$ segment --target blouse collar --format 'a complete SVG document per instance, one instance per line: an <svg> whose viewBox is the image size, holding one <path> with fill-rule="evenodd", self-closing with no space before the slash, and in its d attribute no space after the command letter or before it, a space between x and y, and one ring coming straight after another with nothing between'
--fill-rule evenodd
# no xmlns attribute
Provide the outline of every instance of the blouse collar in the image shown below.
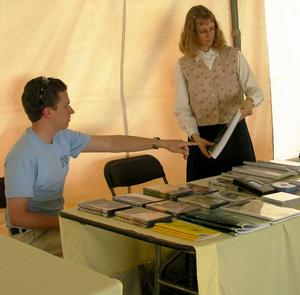
<svg viewBox="0 0 300 295"><path fill-rule="evenodd" d="M201 50L199 50L195 58L195 59L198 63L199 60L210 60L215 58L219 55L217 51L215 49L211 48L206 52L205 52Z"/></svg>

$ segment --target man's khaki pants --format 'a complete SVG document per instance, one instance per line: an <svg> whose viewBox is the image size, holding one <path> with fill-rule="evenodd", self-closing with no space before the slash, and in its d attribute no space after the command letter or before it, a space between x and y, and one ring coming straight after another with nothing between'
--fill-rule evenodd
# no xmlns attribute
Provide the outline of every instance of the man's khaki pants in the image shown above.
<svg viewBox="0 0 300 295"><path fill-rule="evenodd" d="M60 233L58 230L36 230L28 229L24 232L19 234L11 235L11 237L16 239L20 241L33 246L42 250L43 250L60 257L63 257Z"/></svg>

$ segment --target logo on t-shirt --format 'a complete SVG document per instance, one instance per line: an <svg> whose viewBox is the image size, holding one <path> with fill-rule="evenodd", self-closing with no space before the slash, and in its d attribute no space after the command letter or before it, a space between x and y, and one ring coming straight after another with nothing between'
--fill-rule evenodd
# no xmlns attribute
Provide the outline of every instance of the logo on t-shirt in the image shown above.
<svg viewBox="0 0 300 295"><path fill-rule="evenodd" d="M68 155L63 155L60 157L60 161L62 165L62 169L63 168L68 165L69 161L69 159Z"/></svg>

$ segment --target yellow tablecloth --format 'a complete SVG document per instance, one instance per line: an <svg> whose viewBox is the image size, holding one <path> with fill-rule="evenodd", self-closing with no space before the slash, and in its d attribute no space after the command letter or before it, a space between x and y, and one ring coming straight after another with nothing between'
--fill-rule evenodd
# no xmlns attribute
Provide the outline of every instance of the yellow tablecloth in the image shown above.
<svg viewBox="0 0 300 295"><path fill-rule="evenodd" d="M300 294L300 218L299 217L274 225L267 229L247 234L243 236L226 239L221 239L217 242L209 241L206 245L196 246L197 264L197 270L199 286L199 293L205 295L282 295L293 295Z"/></svg>
<svg viewBox="0 0 300 295"><path fill-rule="evenodd" d="M0 294L7 295L54 295L122 295L122 285L120 281L111 278L65 260L54 256L45 252L8 237L0 236Z"/></svg>
<svg viewBox="0 0 300 295"><path fill-rule="evenodd" d="M238 237L231 236L223 234L219 237L194 243L184 241L157 233L150 229L143 229L111 219L106 219L102 217L78 211L77 209L69 209L65 211L79 216L88 218L96 222L104 220L136 232L163 239L176 243L193 246L196 252L199 294L204 295L293 295L300 294L300 221L299 217L274 225L269 228ZM64 254L66 258L78 263L85 265L109 275L115 272L125 271L151 258L152 244L144 242L99 228L74 221L64 218L60 218L60 222Z"/></svg>

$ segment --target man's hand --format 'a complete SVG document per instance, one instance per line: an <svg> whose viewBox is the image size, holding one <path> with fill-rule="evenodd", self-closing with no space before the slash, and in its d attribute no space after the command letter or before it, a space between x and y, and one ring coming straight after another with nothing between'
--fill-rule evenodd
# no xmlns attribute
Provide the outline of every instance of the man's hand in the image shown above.
<svg viewBox="0 0 300 295"><path fill-rule="evenodd" d="M245 98L247 99L243 101L240 108L240 111L242 115L242 118L245 118L247 116L252 115L253 111L253 102L251 98Z"/></svg>
<svg viewBox="0 0 300 295"><path fill-rule="evenodd" d="M192 137L192 138L194 141L194 146L195 144L199 146L201 152L205 157L210 158L211 158L211 156L208 152L207 148L210 146L212 146L215 144L212 142L210 142L200 137L201 136L197 134L193 134Z"/></svg>
<svg viewBox="0 0 300 295"><path fill-rule="evenodd" d="M170 151L175 153L179 153L183 154L184 159L187 159L189 153L189 149L188 146L191 145L196 145L193 143L191 143L180 140L159 140L159 147L164 148Z"/></svg>

